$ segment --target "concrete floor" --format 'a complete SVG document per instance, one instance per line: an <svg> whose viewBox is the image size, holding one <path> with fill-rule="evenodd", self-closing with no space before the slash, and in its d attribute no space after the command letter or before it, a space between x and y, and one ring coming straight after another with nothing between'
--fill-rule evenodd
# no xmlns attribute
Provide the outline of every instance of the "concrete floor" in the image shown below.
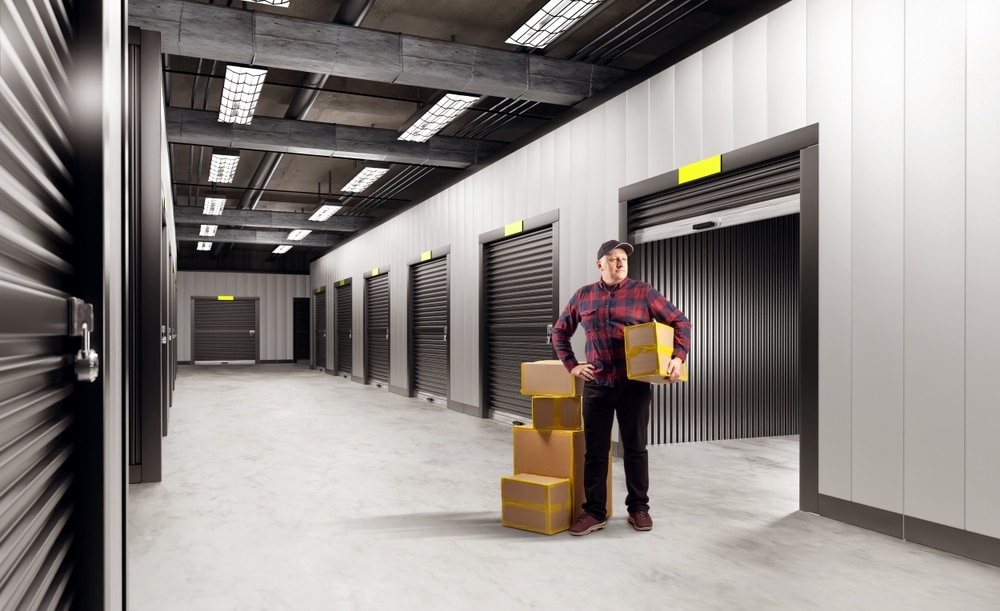
<svg viewBox="0 0 1000 611"><path fill-rule="evenodd" d="M136 611L222 610L446 610L588 609L1000 610L1000 569L796 510L798 441L792 437L650 447L652 532L634 532L625 521L622 461L613 461L615 512L606 529L585 537L547 536L500 526L500 478L512 472L511 428L313 371L302 365L181 367L164 450L163 482L129 486L127 518L129 608Z"/></svg>

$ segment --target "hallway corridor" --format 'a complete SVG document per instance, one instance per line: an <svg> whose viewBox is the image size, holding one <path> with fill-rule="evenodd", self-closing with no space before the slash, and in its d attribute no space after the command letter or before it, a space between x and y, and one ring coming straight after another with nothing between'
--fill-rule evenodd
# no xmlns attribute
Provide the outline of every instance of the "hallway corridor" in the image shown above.
<svg viewBox="0 0 1000 611"><path fill-rule="evenodd" d="M547 536L500 526L500 478L513 472L511 428L314 371L303 365L181 366L163 450L163 482L129 486L127 521L129 608L135 611L365 610L816 609L996 610L1000 600L1000 569L798 511L798 441L793 437L650 447L652 532L635 533L625 521L625 489L620 458L614 461L614 513L606 529L585 537Z"/></svg>

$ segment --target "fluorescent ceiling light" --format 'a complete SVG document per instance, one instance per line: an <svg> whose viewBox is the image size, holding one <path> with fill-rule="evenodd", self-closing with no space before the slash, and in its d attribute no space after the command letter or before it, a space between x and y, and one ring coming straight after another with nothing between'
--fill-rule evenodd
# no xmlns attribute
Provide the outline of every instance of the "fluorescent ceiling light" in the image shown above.
<svg viewBox="0 0 1000 611"><path fill-rule="evenodd" d="M359 193L364 191L388 171L388 167L369 166L364 168L346 185L341 190L345 192Z"/></svg>
<svg viewBox="0 0 1000 611"><path fill-rule="evenodd" d="M268 70L231 65L227 67L218 121L226 123L250 124Z"/></svg>
<svg viewBox="0 0 1000 611"><path fill-rule="evenodd" d="M213 244L212 242L205 242L201 241L197 243L197 251L211 251Z"/></svg>
<svg viewBox="0 0 1000 611"><path fill-rule="evenodd" d="M210 237L215 236L219 225L201 224L200 231L199 235L203 237Z"/></svg>
<svg viewBox="0 0 1000 611"><path fill-rule="evenodd" d="M556 38L572 26L600 4L604 0L550 0L536 13L505 41L506 43L537 48L545 47Z"/></svg>
<svg viewBox="0 0 1000 611"><path fill-rule="evenodd" d="M209 181L216 183L231 183L234 178L236 169L239 162L239 151L232 149L213 149L213 153L210 166Z"/></svg>
<svg viewBox="0 0 1000 611"><path fill-rule="evenodd" d="M279 245L271 252L274 254L283 254L287 252L292 249L292 245Z"/></svg>
<svg viewBox="0 0 1000 611"><path fill-rule="evenodd" d="M296 241L301 240L312 232L312 230L306 229L295 229L288 233L287 239Z"/></svg>
<svg viewBox="0 0 1000 611"><path fill-rule="evenodd" d="M480 99L479 96L472 96L452 93L448 93L398 137L399 140L422 142L426 141L436 134L470 106Z"/></svg>
<svg viewBox="0 0 1000 611"><path fill-rule="evenodd" d="M277 7L288 7L291 0L245 0L249 2L256 3L265 4Z"/></svg>
<svg viewBox="0 0 1000 611"><path fill-rule="evenodd" d="M221 215L225 207L226 202L226 198L222 197L206 197L204 205L203 214L208 215Z"/></svg>
<svg viewBox="0 0 1000 611"><path fill-rule="evenodd" d="M342 208L342 206L336 205L321 205L307 220L320 222L328 220L333 215Z"/></svg>

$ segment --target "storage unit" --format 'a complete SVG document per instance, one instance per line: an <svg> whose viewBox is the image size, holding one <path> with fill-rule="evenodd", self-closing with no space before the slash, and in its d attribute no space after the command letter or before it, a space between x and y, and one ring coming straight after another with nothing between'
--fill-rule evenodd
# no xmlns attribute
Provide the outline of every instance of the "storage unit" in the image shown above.
<svg viewBox="0 0 1000 611"><path fill-rule="evenodd" d="M390 369L390 337L389 276L381 271L377 271L372 275L366 274L366 335L365 339L366 351L366 382L388 390Z"/></svg>
<svg viewBox="0 0 1000 611"><path fill-rule="evenodd" d="M353 371L353 288L349 278L338 282L334 292L336 304L335 337L335 360L334 367L338 375L351 376Z"/></svg>
<svg viewBox="0 0 1000 611"><path fill-rule="evenodd" d="M259 299L252 297L219 296L215 297L192 297L193 322L192 331L192 360L195 364L203 363L256 364L259 358L258 332L259 328Z"/></svg>
<svg viewBox="0 0 1000 611"><path fill-rule="evenodd" d="M415 264L410 267L411 278L410 305L410 331L411 387L414 395L433 402L438 401L446 405L449 393L449 352L448 331L449 319L448 256L443 256Z"/></svg>
<svg viewBox="0 0 1000 611"><path fill-rule="evenodd" d="M314 290L314 357L313 367L322 370L327 367L327 303L325 287L320 287Z"/></svg>

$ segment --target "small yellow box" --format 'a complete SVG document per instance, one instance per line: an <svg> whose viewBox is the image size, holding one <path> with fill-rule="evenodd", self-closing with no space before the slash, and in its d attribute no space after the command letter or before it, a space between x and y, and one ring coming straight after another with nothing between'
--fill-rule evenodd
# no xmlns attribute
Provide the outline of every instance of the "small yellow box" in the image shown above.
<svg viewBox="0 0 1000 611"><path fill-rule="evenodd" d="M573 516L572 511L573 500L570 481L566 478L559 478L530 474L518 474L504 477L501 481L502 505L502 525L551 535L569 528Z"/></svg>
<svg viewBox="0 0 1000 611"><path fill-rule="evenodd" d="M556 429L561 430L578 430L582 428L582 410L581 405L582 399L578 397L565 397L539 396L532 396L532 426L537 429L546 430Z"/></svg>
<svg viewBox="0 0 1000 611"><path fill-rule="evenodd" d="M521 363L521 395L539 395L565 397L570 396L582 396L583 388L583 380L569 373L560 360L543 360Z"/></svg>
<svg viewBox="0 0 1000 611"><path fill-rule="evenodd" d="M627 378L655 384L668 383L666 371L673 354L674 338L673 327L656 321L624 327L627 374ZM688 381L687 362L682 366L682 373L678 381Z"/></svg>

